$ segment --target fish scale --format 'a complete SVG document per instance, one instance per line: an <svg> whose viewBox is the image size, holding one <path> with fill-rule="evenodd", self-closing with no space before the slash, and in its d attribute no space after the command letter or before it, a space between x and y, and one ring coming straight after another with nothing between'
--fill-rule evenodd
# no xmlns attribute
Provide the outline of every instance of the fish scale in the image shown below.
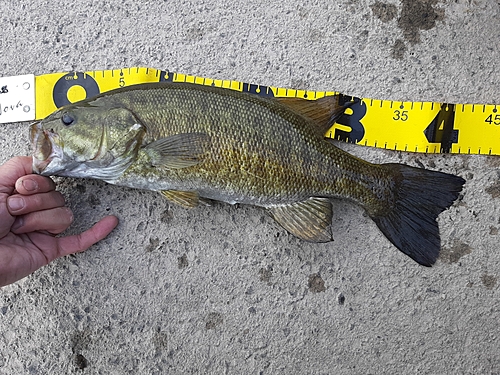
<svg viewBox="0 0 500 375"><path fill-rule="evenodd" d="M325 132L345 110L338 97L332 96L312 101L294 98L264 98L245 93L214 87L164 82L132 86L108 92L62 108L31 128L35 172L47 175L98 178L113 184L161 192L167 199L187 207L193 207L208 199L232 203L242 203L265 207L273 218L290 233L307 241L324 242L331 240L332 198L345 198L360 204L392 243L400 250L422 265L431 266L439 256L440 240L437 216L451 205L458 196L465 181L458 176L397 164L372 164L351 155L335 146L324 138Z"/></svg>
<svg viewBox="0 0 500 375"><path fill-rule="evenodd" d="M313 127L302 116L284 108L280 103L227 90L195 87L187 84L178 84L168 91L151 85L144 85L115 96L116 104L122 103L133 112L137 114L139 119L147 128L146 140L153 140L175 134L191 132L205 132L212 137L212 147L203 163L197 168L175 170L177 180L192 181L193 187L206 192L210 199L213 194L206 190L216 190L220 194L224 188L220 182L226 186L227 196L224 200L263 205L290 202L315 196L348 196L353 190L353 180L358 187L359 176L352 175L349 171L361 169L366 162L358 160L336 148L316 134ZM134 166L119 184L124 184L126 179L141 174L147 166L148 162ZM368 191L349 198L365 203L374 198ZM383 171L372 169L370 173L370 182L385 178ZM168 171L152 170L163 180ZM152 112L151 107L164 109ZM245 197L259 197L251 200ZM215 185L216 189L209 188Z"/></svg>

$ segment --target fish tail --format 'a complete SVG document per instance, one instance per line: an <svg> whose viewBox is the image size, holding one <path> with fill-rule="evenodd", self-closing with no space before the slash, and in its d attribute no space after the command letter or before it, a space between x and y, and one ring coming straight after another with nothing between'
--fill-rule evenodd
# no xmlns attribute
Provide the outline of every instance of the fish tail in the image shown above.
<svg viewBox="0 0 500 375"><path fill-rule="evenodd" d="M438 215L451 206L458 197L465 180L461 177L445 173L412 167L400 164L384 164L382 167L390 169L394 178L394 189L392 193L393 199L390 209L384 210L383 214L372 214L372 218L383 233L397 248L420 264L426 266L432 266L439 256L440 248L440 236L437 221Z"/></svg>

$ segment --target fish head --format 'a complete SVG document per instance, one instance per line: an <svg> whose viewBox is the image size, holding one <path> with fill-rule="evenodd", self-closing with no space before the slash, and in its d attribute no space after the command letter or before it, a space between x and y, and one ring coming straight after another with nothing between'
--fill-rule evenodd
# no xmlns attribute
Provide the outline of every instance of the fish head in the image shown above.
<svg viewBox="0 0 500 375"><path fill-rule="evenodd" d="M46 176L55 175L59 176L95 178L110 181L122 174L136 158L146 129L138 120L131 111L122 107L111 107L97 103L80 102L61 108L43 120L32 125L30 129L30 136L33 153L33 172Z"/></svg>

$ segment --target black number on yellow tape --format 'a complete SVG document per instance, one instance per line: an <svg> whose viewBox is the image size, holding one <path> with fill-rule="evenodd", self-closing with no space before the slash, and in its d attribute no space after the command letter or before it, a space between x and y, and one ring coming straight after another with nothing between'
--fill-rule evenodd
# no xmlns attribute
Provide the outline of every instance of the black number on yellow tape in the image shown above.
<svg viewBox="0 0 500 375"><path fill-rule="evenodd" d="M486 123L497 125L500 125L500 114L490 114L485 120ZM493 112L496 112L496 110L493 110Z"/></svg>
<svg viewBox="0 0 500 375"><path fill-rule="evenodd" d="M403 121L403 122L408 120L408 111L406 110L395 110L393 120L398 121Z"/></svg>
<svg viewBox="0 0 500 375"><path fill-rule="evenodd" d="M342 128L334 126L335 131L332 135L330 132L329 136L334 139L352 143L356 143L362 140L365 134L365 129L361 121L366 114L367 106L360 98L351 97L343 95L340 95L339 99L339 103L343 105L349 102L353 103L337 121L337 124L344 126Z"/></svg>
<svg viewBox="0 0 500 375"><path fill-rule="evenodd" d="M458 143L458 131L453 128L454 124L455 114L454 105L450 104L442 104L440 110L432 121L423 132L430 143L440 143L441 147L441 152L449 153L453 143Z"/></svg>

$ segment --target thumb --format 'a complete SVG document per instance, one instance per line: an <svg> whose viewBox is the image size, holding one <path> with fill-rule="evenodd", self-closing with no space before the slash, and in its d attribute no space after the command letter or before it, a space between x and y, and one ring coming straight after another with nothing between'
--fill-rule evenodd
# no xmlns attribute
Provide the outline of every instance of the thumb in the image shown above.
<svg viewBox="0 0 500 375"><path fill-rule="evenodd" d="M0 166L0 174L1 178L0 183L0 193L4 193L9 195L13 192L15 188L15 184L18 178L27 175L32 174L32 158L25 156L18 156L9 160L4 164Z"/></svg>
<svg viewBox="0 0 500 375"><path fill-rule="evenodd" d="M23 176L31 173L32 157L14 157L6 162L6 163L0 166L0 238L5 237L9 232L15 218L10 214L7 208L7 198L14 192L17 179Z"/></svg>

